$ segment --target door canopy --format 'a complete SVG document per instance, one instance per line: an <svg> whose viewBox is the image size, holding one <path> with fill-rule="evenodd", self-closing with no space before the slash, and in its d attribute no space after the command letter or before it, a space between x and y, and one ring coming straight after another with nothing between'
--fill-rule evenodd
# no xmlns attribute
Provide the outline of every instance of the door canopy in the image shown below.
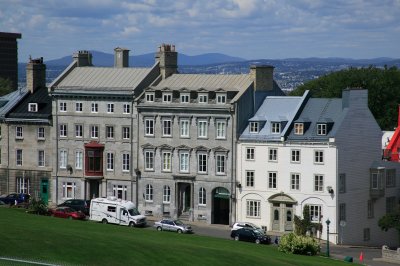
<svg viewBox="0 0 400 266"><path fill-rule="evenodd" d="M268 198L268 201L274 203L286 203L297 204L297 201L290 196L282 192L275 194Z"/></svg>
<svg viewBox="0 0 400 266"><path fill-rule="evenodd" d="M230 195L229 191L225 188L221 187L217 187L214 191L214 197L216 198L229 199Z"/></svg>

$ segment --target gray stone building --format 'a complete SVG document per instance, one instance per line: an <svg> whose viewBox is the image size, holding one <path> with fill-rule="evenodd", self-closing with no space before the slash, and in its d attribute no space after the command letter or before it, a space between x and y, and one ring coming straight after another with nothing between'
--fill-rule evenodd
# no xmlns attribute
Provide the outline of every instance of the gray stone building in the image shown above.
<svg viewBox="0 0 400 266"><path fill-rule="evenodd" d="M27 66L27 85L26 89L18 90L0 98L1 153L0 151L0 194L6 194L12 192L31 194L34 198L42 198L46 203L49 199L49 185L51 177L51 155L52 147L51 132L52 128L51 99L48 94L48 91L45 85L45 75L46 67L43 63L43 58L30 60Z"/></svg>
<svg viewBox="0 0 400 266"><path fill-rule="evenodd" d="M177 74L177 53L174 46L164 45L156 58L166 66L162 74L162 79L157 85L149 86L137 99L138 121L137 134L138 138L137 175L139 179L137 191L139 209L149 215L170 217L191 220L200 220L207 223L230 224L235 220L235 207L236 143L237 139L259 102L257 98L269 95L284 95L273 79L273 67L267 66L251 67L250 74L231 75Z"/></svg>
<svg viewBox="0 0 400 266"><path fill-rule="evenodd" d="M9 79L12 83L12 89L16 90L18 86L18 48L17 39L21 39L21 34L19 33L0 32L0 77L5 79Z"/></svg>
<svg viewBox="0 0 400 266"><path fill-rule="evenodd" d="M54 145L53 154L53 170L52 174L53 202L60 203L67 199L76 198L88 199L113 195L119 198L130 200L135 200L136 177L134 170L136 161L137 133L137 120L136 109L133 104L134 98L159 77L161 65L157 62L151 68L130 68L128 61L129 50L121 48L115 48L115 67L96 67L92 65L92 55L87 51L79 51L73 55L74 60L68 68L50 84L50 93L53 99L54 132L52 141Z"/></svg>

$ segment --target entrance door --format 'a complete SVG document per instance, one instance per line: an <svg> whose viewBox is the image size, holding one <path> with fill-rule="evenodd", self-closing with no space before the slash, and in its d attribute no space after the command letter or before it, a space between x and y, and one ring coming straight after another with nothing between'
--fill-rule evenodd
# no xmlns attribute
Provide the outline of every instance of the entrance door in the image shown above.
<svg viewBox="0 0 400 266"><path fill-rule="evenodd" d="M89 183L89 198L91 199L100 197L99 196L99 186L100 184L98 180L90 180Z"/></svg>
<svg viewBox="0 0 400 266"><path fill-rule="evenodd" d="M185 190L184 195L185 200L184 201L184 208L183 212L188 212L190 210L191 206L190 207L191 199L191 192L190 194L191 187L188 185Z"/></svg>
<svg viewBox="0 0 400 266"><path fill-rule="evenodd" d="M212 223L217 224L229 224L229 202L230 194L228 190L222 187L217 187L213 192L212 221Z"/></svg>
<svg viewBox="0 0 400 266"><path fill-rule="evenodd" d="M273 204L272 211L272 231L280 231L280 208L279 204Z"/></svg>
<svg viewBox="0 0 400 266"><path fill-rule="evenodd" d="M178 186L178 216L183 219L186 218L181 215L189 217L188 215L190 215L188 213L192 205L191 202L191 184L187 183L179 183Z"/></svg>
<svg viewBox="0 0 400 266"><path fill-rule="evenodd" d="M291 204L286 204L285 215L285 231L293 231L293 209Z"/></svg>
<svg viewBox="0 0 400 266"><path fill-rule="evenodd" d="M48 203L48 179L42 179L41 182L41 192L40 196L45 205L49 204Z"/></svg>

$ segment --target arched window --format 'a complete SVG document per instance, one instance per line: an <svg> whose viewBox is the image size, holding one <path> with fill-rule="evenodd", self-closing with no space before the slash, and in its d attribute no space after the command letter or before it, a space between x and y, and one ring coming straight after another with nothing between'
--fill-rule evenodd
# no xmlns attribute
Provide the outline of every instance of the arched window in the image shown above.
<svg viewBox="0 0 400 266"><path fill-rule="evenodd" d="M163 203L170 203L171 195L171 191L169 186L165 185L163 188Z"/></svg>
<svg viewBox="0 0 400 266"><path fill-rule="evenodd" d="M145 196L145 201L153 201L153 189L152 185L148 184L146 185Z"/></svg>
<svg viewBox="0 0 400 266"><path fill-rule="evenodd" d="M205 188L201 187L199 190L199 205L206 205L206 192Z"/></svg>

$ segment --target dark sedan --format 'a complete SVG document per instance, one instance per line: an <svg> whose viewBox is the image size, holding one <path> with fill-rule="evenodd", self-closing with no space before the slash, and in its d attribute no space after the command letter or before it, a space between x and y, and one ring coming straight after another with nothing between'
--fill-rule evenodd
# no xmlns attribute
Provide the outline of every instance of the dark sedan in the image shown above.
<svg viewBox="0 0 400 266"><path fill-rule="evenodd" d="M90 204L90 200L76 199L69 199L71 200L66 200L66 201L56 206L59 207L69 207L77 211L81 211L82 212L86 215L89 215Z"/></svg>
<svg viewBox="0 0 400 266"><path fill-rule="evenodd" d="M30 196L29 194L19 193L12 193L4 197L1 197L0 200L1 201L5 204L9 204L16 205L21 203L25 203L29 202Z"/></svg>
<svg viewBox="0 0 400 266"><path fill-rule="evenodd" d="M86 217L87 216L83 213L79 211L75 211L74 209L67 207L57 207L57 208L49 210L49 214L54 217L65 218L69 219L84 220Z"/></svg>
<svg viewBox="0 0 400 266"><path fill-rule="evenodd" d="M240 229L231 231L231 236L234 240L238 241L242 241L253 242L257 244L263 243L264 244L270 244L272 239L268 236L264 234L259 230L255 230L250 228L242 228Z"/></svg>

